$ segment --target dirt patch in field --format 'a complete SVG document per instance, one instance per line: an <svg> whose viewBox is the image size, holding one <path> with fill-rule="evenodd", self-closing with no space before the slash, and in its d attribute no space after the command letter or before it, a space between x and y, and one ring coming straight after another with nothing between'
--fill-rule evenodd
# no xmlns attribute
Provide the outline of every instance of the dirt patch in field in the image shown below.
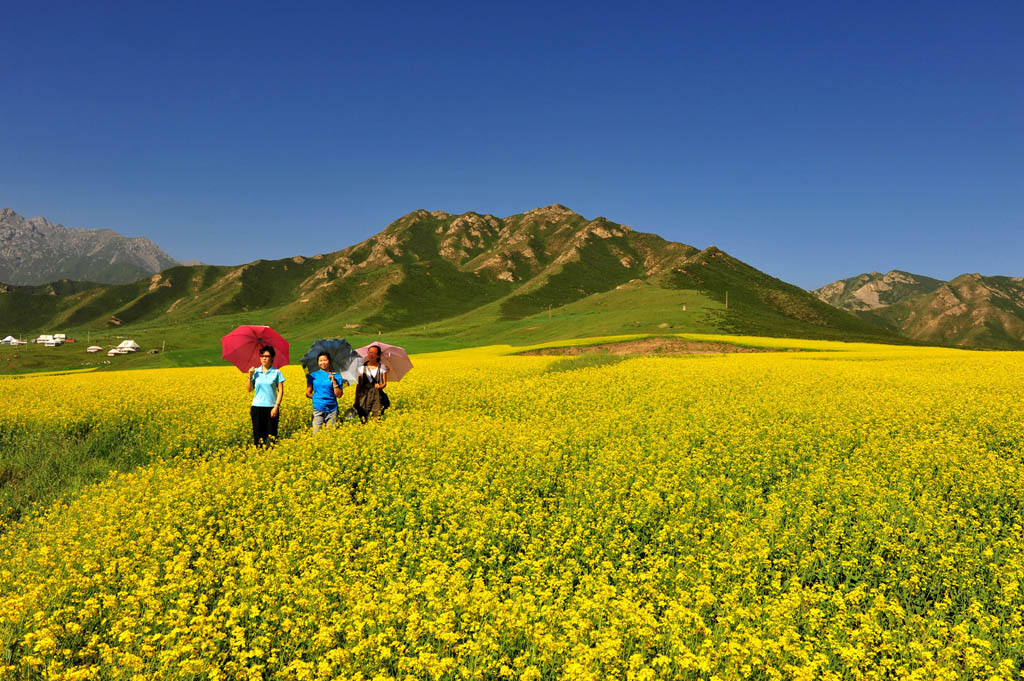
<svg viewBox="0 0 1024 681"><path fill-rule="evenodd" d="M798 352L798 349L781 349L759 348L712 342L695 341L676 338L647 338L638 340L592 345L543 348L516 353L522 355L547 355L570 356L595 353L618 355L648 355L746 353L769 352Z"/></svg>

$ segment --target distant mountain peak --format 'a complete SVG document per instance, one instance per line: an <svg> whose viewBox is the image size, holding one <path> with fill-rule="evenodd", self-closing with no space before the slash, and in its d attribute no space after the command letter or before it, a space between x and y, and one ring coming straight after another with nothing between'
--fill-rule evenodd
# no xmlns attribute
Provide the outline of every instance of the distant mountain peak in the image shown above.
<svg viewBox="0 0 1024 681"><path fill-rule="evenodd" d="M563 219L571 217L578 217L581 215L561 204L556 203L548 206L540 207L527 211L523 215L534 217L538 217L551 220Z"/></svg>
<svg viewBox="0 0 1024 681"><path fill-rule="evenodd" d="M883 308L896 303L907 297L933 291L939 287L943 281L898 270L891 270L884 274L877 272L865 273L833 282L811 292L820 299L836 307L850 311L862 311Z"/></svg>
<svg viewBox="0 0 1024 681"><path fill-rule="evenodd" d="M67 228L41 217L23 218L11 208L2 208L0 212L0 281L20 285L38 285L62 279L70 279L103 283L127 283L179 264L146 237L126 237L110 229Z"/></svg>

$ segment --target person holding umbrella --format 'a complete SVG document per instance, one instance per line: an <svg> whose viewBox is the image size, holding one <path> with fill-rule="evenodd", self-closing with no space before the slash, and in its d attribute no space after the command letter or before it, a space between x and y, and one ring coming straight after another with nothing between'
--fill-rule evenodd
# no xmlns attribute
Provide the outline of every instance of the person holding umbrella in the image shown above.
<svg viewBox="0 0 1024 681"><path fill-rule="evenodd" d="M387 384L387 366L381 363L381 347L375 344L367 347L364 363L359 367L355 401L354 406L363 424L371 417L377 418L390 405L386 395L383 391Z"/></svg>
<svg viewBox="0 0 1024 681"><path fill-rule="evenodd" d="M280 370L273 367L276 352L273 346L268 344L259 348L260 367L250 367L247 379L247 390L255 393L250 410L254 442L255 446L265 446L277 439L280 408L283 399L284 383L285 379Z"/></svg>
<svg viewBox="0 0 1024 681"><path fill-rule="evenodd" d="M338 405L337 398L342 397L343 391L340 381L340 375L331 371L332 363L330 354L324 350L317 355L318 370L312 372L307 375L306 397L312 399L313 413L312 427L315 434L324 425L332 426L336 424L338 413Z"/></svg>

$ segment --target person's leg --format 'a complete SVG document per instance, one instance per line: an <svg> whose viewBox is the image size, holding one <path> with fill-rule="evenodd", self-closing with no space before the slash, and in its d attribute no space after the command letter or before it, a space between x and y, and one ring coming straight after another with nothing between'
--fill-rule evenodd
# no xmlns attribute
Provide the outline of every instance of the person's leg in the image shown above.
<svg viewBox="0 0 1024 681"><path fill-rule="evenodd" d="M250 409L250 414L252 423L253 441L256 446L260 445L264 429L262 425L262 415L259 407L251 406Z"/></svg>
<svg viewBox="0 0 1024 681"><path fill-rule="evenodd" d="M336 426L337 421L339 413L339 409L335 409L335 410L325 413L323 417L323 423L329 427L333 427Z"/></svg>
<svg viewBox="0 0 1024 681"><path fill-rule="evenodd" d="M318 432L324 423L325 421L325 413L321 411L313 409L313 413L312 428L314 434Z"/></svg>
<svg viewBox="0 0 1024 681"><path fill-rule="evenodd" d="M278 415L273 417L269 416L271 409L268 409L268 414L269 424L268 431L269 441L272 442L276 441L278 436L278 427L280 415L280 410L278 411Z"/></svg>

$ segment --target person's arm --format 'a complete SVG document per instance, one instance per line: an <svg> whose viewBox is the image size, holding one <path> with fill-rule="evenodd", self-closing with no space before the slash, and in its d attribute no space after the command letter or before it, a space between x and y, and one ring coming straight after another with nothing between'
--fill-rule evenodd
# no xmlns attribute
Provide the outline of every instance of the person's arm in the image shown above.
<svg viewBox="0 0 1024 681"><path fill-rule="evenodd" d="M278 416L280 410L280 406L283 400L284 389L283 385L283 381L276 383L276 401L275 405L272 409L270 416L273 418Z"/></svg>
<svg viewBox="0 0 1024 681"><path fill-rule="evenodd" d="M247 391L251 393L254 389L254 379L255 367L251 367L248 372L247 381Z"/></svg>
<svg viewBox="0 0 1024 681"><path fill-rule="evenodd" d="M307 384L305 393L306 397L311 399L313 396L313 385L311 380L307 380Z"/></svg>
<svg viewBox="0 0 1024 681"><path fill-rule="evenodd" d="M341 397L343 393L343 389L336 379L335 375L332 373L330 377L332 384L335 397Z"/></svg>
<svg viewBox="0 0 1024 681"><path fill-rule="evenodd" d="M382 364L378 374L378 381L375 388L381 389L385 388L387 384L387 372Z"/></svg>

